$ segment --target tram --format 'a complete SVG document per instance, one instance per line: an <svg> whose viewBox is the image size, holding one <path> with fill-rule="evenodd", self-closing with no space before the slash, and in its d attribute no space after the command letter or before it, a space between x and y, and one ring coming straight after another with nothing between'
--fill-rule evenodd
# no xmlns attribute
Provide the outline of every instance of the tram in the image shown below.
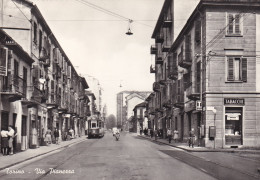
<svg viewBox="0 0 260 180"><path fill-rule="evenodd" d="M104 122L102 120L98 119L91 119L89 120L88 121L88 137L89 139L95 137L96 137L100 138L104 136Z"/></svg>

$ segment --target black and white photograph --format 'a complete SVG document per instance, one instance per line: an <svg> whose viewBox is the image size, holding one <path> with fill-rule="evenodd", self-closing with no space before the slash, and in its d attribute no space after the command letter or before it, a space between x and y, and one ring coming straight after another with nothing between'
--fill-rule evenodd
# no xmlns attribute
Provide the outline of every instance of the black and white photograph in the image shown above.
<svg viewBox="0 0 260 180"><path fill-rule="evenodd" d="M13 180L135 180L260 180L260 0L0 0L0 180Z"/></svg>

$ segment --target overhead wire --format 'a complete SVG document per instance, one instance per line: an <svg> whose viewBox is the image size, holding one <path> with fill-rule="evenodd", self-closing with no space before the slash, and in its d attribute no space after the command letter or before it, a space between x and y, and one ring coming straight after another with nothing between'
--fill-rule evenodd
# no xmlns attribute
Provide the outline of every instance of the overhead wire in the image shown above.
<svg viewBox="0 0 260 180"><path fill-rule="evenodd" d="M16 7L16 8L20 9L19 10L27 20L31 23L31 21L24 13L13 0L11 0Z"/></svg>

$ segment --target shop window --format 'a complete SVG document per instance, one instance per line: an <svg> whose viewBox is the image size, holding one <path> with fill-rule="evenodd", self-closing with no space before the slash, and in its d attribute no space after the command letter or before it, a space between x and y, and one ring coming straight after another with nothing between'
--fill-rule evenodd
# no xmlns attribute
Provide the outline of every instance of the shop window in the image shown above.
<svg viewBox="0 0 260 180"><path fill-rule="evenodd" d="M246 82L247 80L247 60L246 58L234 57L228 57L227 60L227 81L235 81Z"/></svg>
<svg viewBox="0 0 260 180"><path fill-rule="evenodd" d="M225 112L225 137L226 145L241 145L242 143L242 108L238 107L226 107Z"/></svg>

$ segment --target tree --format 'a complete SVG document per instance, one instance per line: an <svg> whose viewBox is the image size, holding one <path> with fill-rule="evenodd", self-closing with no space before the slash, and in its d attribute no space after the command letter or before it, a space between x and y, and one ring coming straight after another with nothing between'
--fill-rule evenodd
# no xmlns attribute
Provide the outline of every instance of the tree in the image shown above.
<svg viewBox="0 0 260 180"><path fill-rule="evenodd" d="M110 114L106 119L106 125L107 129L113 129L111 128L116 127L116 117L112 114Z"/></svg>

